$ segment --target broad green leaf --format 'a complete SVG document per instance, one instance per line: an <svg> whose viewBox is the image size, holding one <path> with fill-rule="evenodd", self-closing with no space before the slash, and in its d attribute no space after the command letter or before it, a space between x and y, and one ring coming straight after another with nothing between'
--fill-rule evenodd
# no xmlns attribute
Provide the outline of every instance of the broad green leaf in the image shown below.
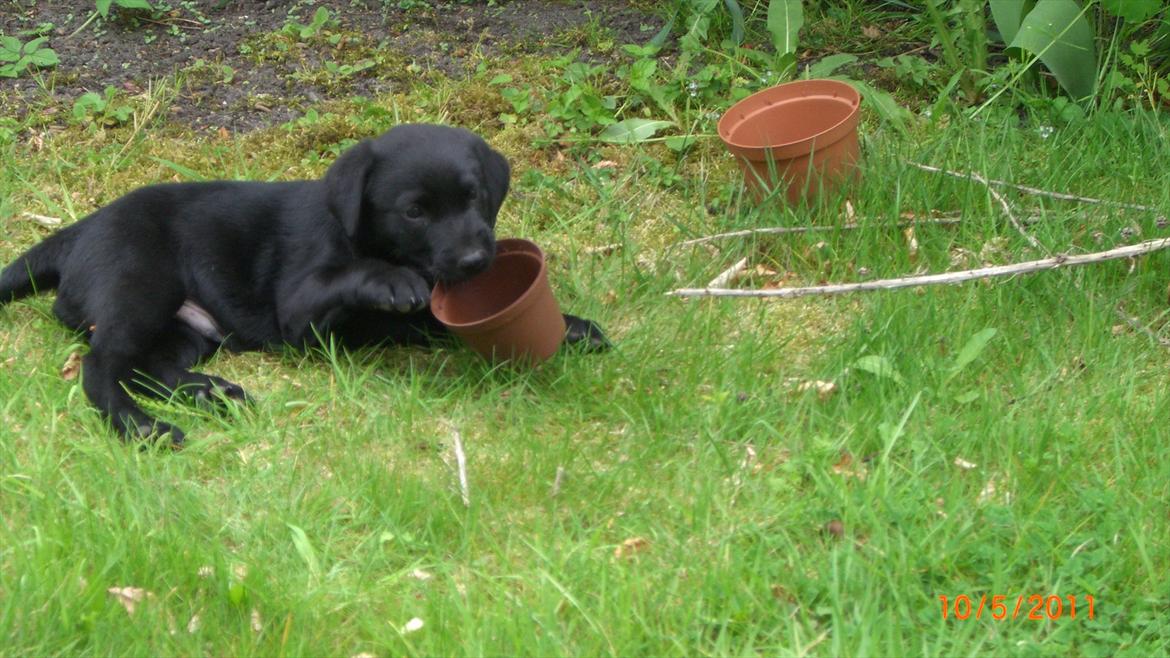
<svg viewBox="0 0 1170 658"><path fill-rule="evenodd" d="M981 391L973 389L962 394L957 395L953 398L955 402L961 405L966 405L979 399L981 395Z"/></svg>
<svg viewBox="0 0 1170 658"><path fill-rule="evenodd" d="M42 48L27 56L29 62L39 67L43 67L56 66L59 62L59 57L52 49L46 48Z"/></svg>
<svg viewBox="0 0 1170 658"><path fill-rule="evenodd" d="M830 76L838 69L843 66L857 61L857 57L850 54L835 54L826 57L813 64L808 67L808 76L811 78L822 78Z"/></svg>
<svg viewBox="0 0 1170 658"><path fill-rule="evenodd" d="M96 9L102 17L107 17L111 6L114 0L96 0Z"/></svg>
<svg viewBox="0 0 1170 658"><path fill-rule="evenodd" d="M1015 39L1024 16L1028 13L1034 4L1033 0L989 0L992 17L1006 45Z"/></svg>
<svg viewBox="0 0 1170 658"><path fill-rule="evenodd" d="M745 21L742 9L736 0L723 0L732 22L732 28L730 37L732 42L737 46L743 43L745 32Z"/></svg>
<svg viewBox="0 0 1170 658"><path fill-rule="evenodd" d="M1152 17L1162 10L1164 0L1101 0L1101 6L1108 12L1122 18L1128 23L1141 23Z"/></svg>
<svg viewBox="0 0 1170 658"><path fill-rule="evenodd" d="M296 550L308 567L309 571L313 578L319 578L321 574L321 570L315 549L303 529L291 524L287 524L291 531L293 543Z"/></svg>
<svg viewBox="0 0 1170 658"><path fill-rule="evenodd" d="M654 35L648 43L647 45L656 49L661 48L664 44L672 31L677 18L677 13L671 17L659 32Z"/></svg>
<svg viewBox="0 0 1170 658"><path fill-rule="evenodd" d="M848 82L856 87L865 101L883 120L889 122L896 130L904 130L907 124L914 116L910 111L898 104L892 95L865 82L849 79Z"/></svg>
<svg viewBox="0 0 1170 658"><path fill-rule="evenodd" d="M599 135L599 139L606 142L620 144L633 144L643 142L651 138L661 130L675 125L673 122L638 118L631 118L610 125Z"/></svg>
<svg viewBox="0 0 1170 658"><path fill-rule="evenodd" d="M105 107L105 101L102 96L95 92L87 92L74 101L72 113L74 118L79 121L86 119L90 110L99 111Z"/></svg>
<svg viewBox="0 0 1170 658"><path fill-rule="evenodd" d="M960 350L956 357L951 369L951 376L955 375L975 360L984 350L992 339L999 331L995 328L985 328L971 336L965 344Z"/></svg>
<svg viewBox="0 0 1170 658"><path fill-rule="evenodd" d="M904 380L888 359L879 355L866 355L856 360L850 367L854 369L864 371L874 375L880 378L888 379L900 385L904 385Z"/></svg>
<svg viewBox="0 0 1170 658"><path fill-rule="evenodd" d="M149 10L153 9L152 5L146 0L114 0L115 4L121 8Z"/></svg>
<svg viewBox="0 0 1170 658"><path fill-rule="evenodd" d="M1055 76L1061 87L1075 99L1084 98L1092 94L1096 73L1096 65L1093 29L1087 21L1081 8L1074 0L1039 0L1033 10L1024 17L1019 31L1009 45L1009 49L1019 49L1036 56Z"/></svg>
<svg viewBox="0 0 1170 658"><path fill-rule="evenodd" d="M783 55L797 52L797 36L803 24L802 0L771 0L768 7L767 24L768 29L772 36L772 42L778 54Z"/></svg>
<svg viewBox="0 0 1170 658"><path fill-rule="evenodd" d="M208 180L206 176L190 168L166 159L151 156L151 159L173 170L188 180L195 181L201 181Z"/></svg>

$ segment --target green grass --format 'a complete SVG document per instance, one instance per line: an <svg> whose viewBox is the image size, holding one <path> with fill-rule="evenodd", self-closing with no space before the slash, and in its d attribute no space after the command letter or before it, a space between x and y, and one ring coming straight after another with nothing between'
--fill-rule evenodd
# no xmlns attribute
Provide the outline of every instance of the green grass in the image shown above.
<svg viewBox="0 0 1170 658"><path fill-rule="evenodd" d="M1166 314L1167 255L968 285L787 302L679 300L663 293L705 283L741 257L784 274L788 285L893 276L1041 257L1005 222L984 187L909 169L909 158L1057 191L1170 207L1163 163L1170 161L1165 116L1107 113L1041 138L1033 121L991 114L983 121L939 120L903 137L867 124L866 179L850 193L862 230L718 242L714 249L671 247L686 238L759 225L841 224L839 204L819 212L745 209L732 165L715 144L705 143L681 163L666 149L597 147L558 161L553 150L532 150L535 127L481 128L517 165L499 234L532 237L551 253L554 288L565 309L601 321L618 345L607 355L561 354L535 372L494 369L459 347L216 355L204 369L241 383L259 398L254 406L216 414L169 403L151 409L189 432L190 447L180 453L141 451L120 443L60 368L82 344L50 317L51 297L35 298L0 312L0 655L907 655L1158 655L1170 643L1170 445L1165 350L1144 333L1124 329L1117 304L1159 333ZM198 175L263 179L318 175L330 161L329 145L386 129L394 119L459 120L442 90L426 96L334 105L332 118L222 141L160 127L126 147L129 129L48 136L42 150L9 143L0 154L0 255L5 262L48 233L20 213L76 217L142 183ZM1153 214L1010 195L1032 234L1056 254L1089 251L1167 234ZM1046 621L941 618L939 597L971 596L1051 594L1077 597L1078 618ZM917 254L892 220L933 210L964 212L960 226L916 228ZM466 447L471 505L462 505L452 448L453 427ZM136 586L154 593L130 615L106 590ZM996 334L961 368L964 344L990 327ZM833 381L837 392L824 399L798 385L813 380ZM601 158L618 162L614 171L591 168ZM1086 596L1095 597L1095 620L1086 619ZM886 363L885 376L856 365ZM423 629L401 632L417 616ZM587 249L615 242L610 254Z"/></svg>

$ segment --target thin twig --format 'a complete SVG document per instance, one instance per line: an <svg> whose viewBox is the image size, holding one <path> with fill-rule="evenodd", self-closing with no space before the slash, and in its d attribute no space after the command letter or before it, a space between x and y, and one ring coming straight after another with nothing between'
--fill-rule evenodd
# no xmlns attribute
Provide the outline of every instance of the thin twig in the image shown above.
<svg viewBox="0 0 1170 658"><path fill-rule="evenodd" d="M944 217L942 218L906 220L891 224L878 223L870 224L862 224L853 222L837 226L830 225L818 226L769 227L733 231L687 240L671 246L676 247L681 247L701 244L721 239L740 237L762 234L793 234L824 231L851 230L862 228L882 228L887 226L901 228L922 224L952 225L962 222L962 217Z"/></svg>
<svg viewBox="0 0 1170 658"><path fill-rule="evenodd" d="M584 250L585 253L591 255L608 255L622 248L622 243L611 243L602 245L586 247Z"/></svg>
<svg viewBox="0 0 1170 658"><path fill-rule="evenodd" d="M713 289L724 288L740 274L747 267L748 259L744 257L729 268L722 272L709 282L707 287Z"/></svg>
<svg viewBox="0 0 1170 658"><path fill-rule="evenodd" d="M58 227L62 224L63 220L56 217L47 216L29 212L23 212L22 216L33 221L38 224L45 227L52 228Z"/></svg>
<svg viewBox="0 0 1170 658"><path fill-rule="evenodd" d="M1091 204L1104 205L1151 212L1158 212L1158 208L1146 205L1087 197L1063 193L1049 191L996 179L983 179L983 183L994 185L1009 187L1028 194L1062 200ZM910 165L925 171L944 174L952 177L973 179L972 175L911 161L905 161Z"/></svg>
<svg viewBox="0 0 1170 658"><path fill-rule="evenodd" d="M877 290L887 290L930 285L959 283L972 280L1017 274L1024 274L1064 267L1080 266L1116 259L1140 256L1170 247L1170 238L1163 238L1093 253L1069 256L1059 255L1043 259L1012 264L925 275L851 283L804 287L765 289L679 289L669 292L668 296L691 297L732 297L791 298L818 295L825 296Z"/></svg>
<svg viewBox="0 0 1170 658"><path fill-rule="evenodd" d="M1115 310L1116 314L1128 325L1133 329L1142 333L1161 346L1165 348L1170 348L1170 339L1163 338L1157 334L1137 318L1128 314L1119 303Z"/></svg>
<svg viewBox="0 0 1170 658"><path fill-rule="evenodd" d="M462 500L465 507L470 507L470 502L469 487L466 466L466 458L461 439L461 435L457 428L452 426L450 429L456 461L459 482Z"/></svg>
<svg viewBox="0 0 1170 658"><path fill-rule="evenodd" d="M550 493L550 497L555 497L559 495L562 485L565 471L563 467L558 465L556 469L554 480Z"/></svg>
<svg viewBox="0 0 1170 658"><path fill-rule="evenodd" d="M969 178L984 185L993 198L998 202L1003 212L1015 230L1035 249L1041 253L1051 255L1050 251L1030 234L1025 229L1015 216L1008 201L990 184L990 181L977 172L971 171L968 175Z"/></svg>

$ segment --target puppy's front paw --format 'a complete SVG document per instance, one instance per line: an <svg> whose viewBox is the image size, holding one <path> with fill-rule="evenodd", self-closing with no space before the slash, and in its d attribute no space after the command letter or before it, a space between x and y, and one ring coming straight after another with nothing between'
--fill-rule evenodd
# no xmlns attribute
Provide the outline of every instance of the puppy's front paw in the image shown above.
<svg viewBox="0 0 1170 658"><path fill-rule="evenodd" d="M407 267L392 267L379 273L374 283L377 287L374 296L373 307L385 311L392 311L405 314L421 310L430 304L430 287L420 274Z"/></svg>
<svg viewBox="0 0 1170 658"><path fill-rule="evenodd" d="M598 324L590 320L571 315L564 314L566 326L565 343L587 352L603 352L612 348L612 344Z"/></svg>

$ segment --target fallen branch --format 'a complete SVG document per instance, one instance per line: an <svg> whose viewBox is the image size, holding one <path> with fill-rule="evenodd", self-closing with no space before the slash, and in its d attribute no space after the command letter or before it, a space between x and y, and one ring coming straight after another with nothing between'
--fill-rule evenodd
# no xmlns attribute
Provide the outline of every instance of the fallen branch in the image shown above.
<svg viewBox="0 0 1170 658"><path fill-rule="evenodd" d="M973 280L1017 274L1024 274L1064 267L1082 266L1110 260L1140 256L1170 247L1170 238L1163 238L1098 252L1071 256L1061 255L1043 259L1019 263L943 273L852 283L804 287L765 289L679 289L669 292L668 296L689 297L729 297L792 298L818 295L825 296L877 290L890 290L911 287L944 284L955 284Z"/></svg>
<svg viewBox="0 0 1170 658"><path fill-rule="evenodd" d="M820 226L770 227L732 231L688 240L673 245L673 247L681 247L701 244L721 239L740 237L762 234L794 234L823 231L852 230L863 228L882 228L887 226L901 228L923 224L952 225L962 222L962 217L942 217L944 218L906 220L891 224L878 223L865 225L853 222L837 226L830 225Z"/></svg>
<svg viewBox="0 0 1170 658"><path fill-rule="evenodd" d="M1158 212L1158 208L1152 206L1086 197L1063 193L1053 192L1032 187L995 179L982 179L981 183L1009 187L1028 194L1062 200L1091 204L1104 205L1151 212ZM944 174L953 177L977 180L972 175L910 161L905 161L910 165L925 171Z"/></svg>

